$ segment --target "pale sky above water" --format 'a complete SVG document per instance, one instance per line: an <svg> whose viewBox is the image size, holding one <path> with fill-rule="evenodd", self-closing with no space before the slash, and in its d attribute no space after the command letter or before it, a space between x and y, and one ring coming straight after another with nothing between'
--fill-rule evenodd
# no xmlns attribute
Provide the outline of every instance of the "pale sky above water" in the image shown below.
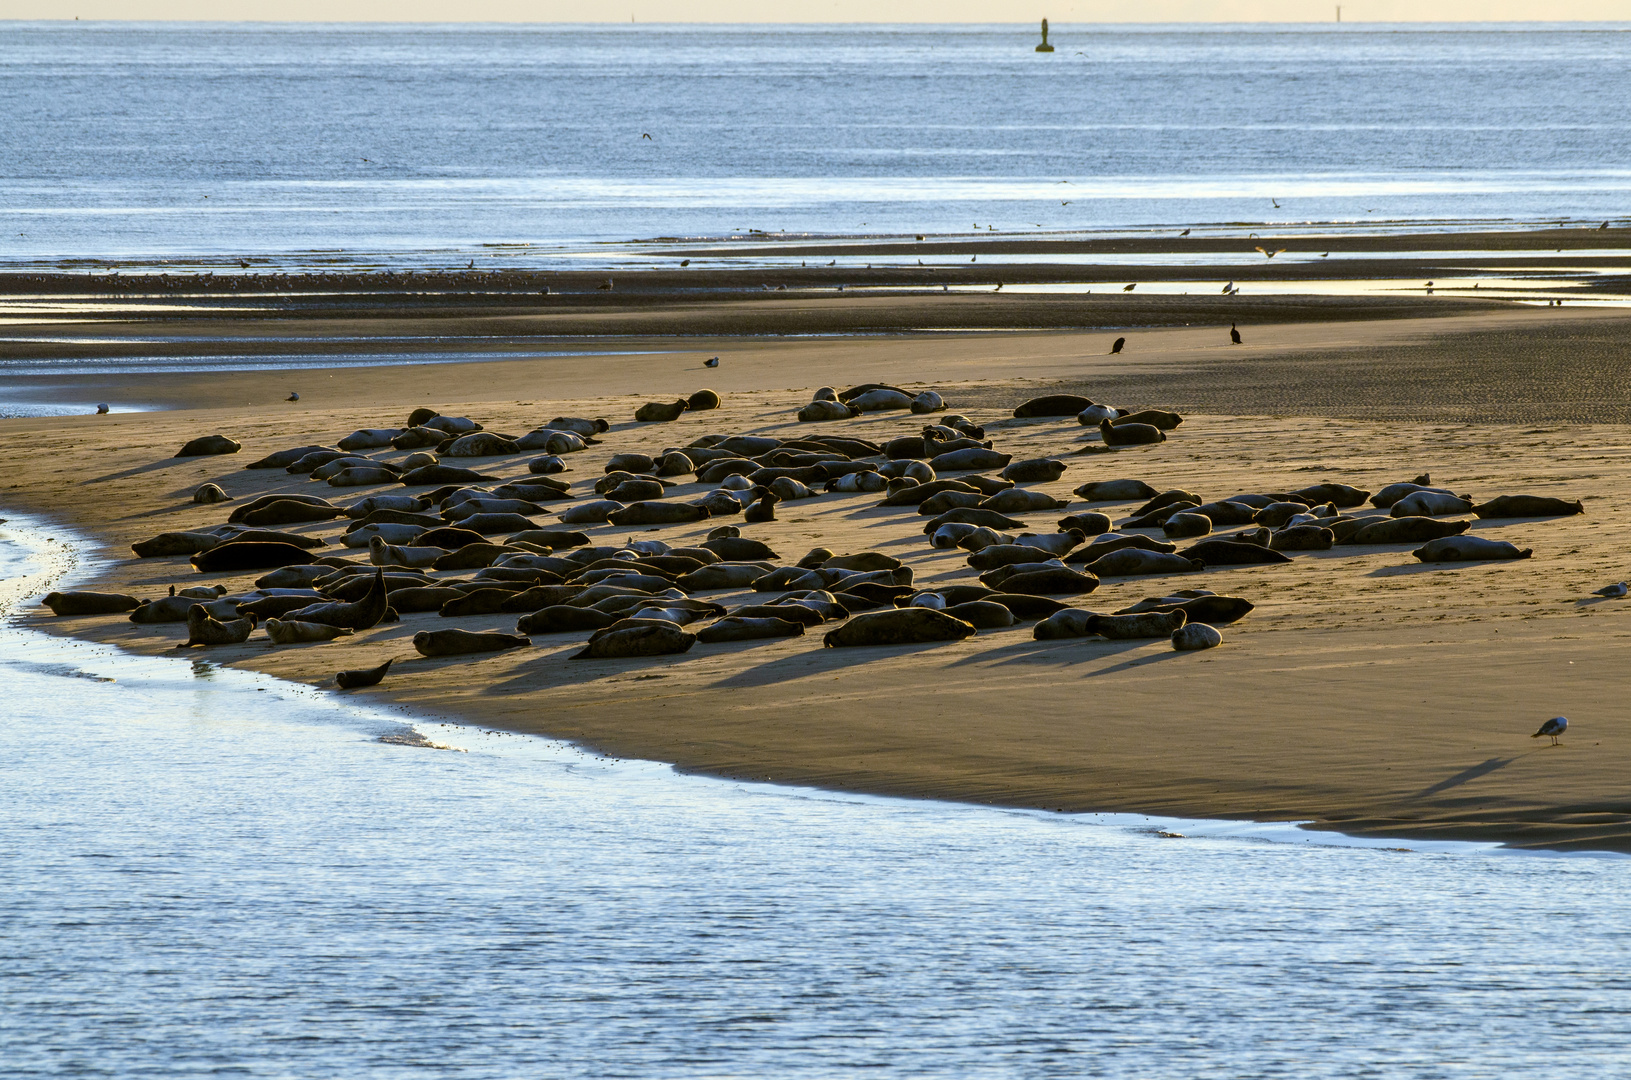
<svg viewBox="0 0 1631 1080"><path fill-rule="evenodd" d="M1062 31L1075 24L1190 22L1335 22L1336 4L1325 0L1140 0L1135 4L1097 0L1023 0L664 0L612 0L589 4L579 0L309 0L0 0L0 19L84 19L238 21L527 22L676 23L1035 23L1045 16ZM1400 22L1605 21L1631 19L1631 0L1359 0L1341 5L1344 23Z"/></svg>

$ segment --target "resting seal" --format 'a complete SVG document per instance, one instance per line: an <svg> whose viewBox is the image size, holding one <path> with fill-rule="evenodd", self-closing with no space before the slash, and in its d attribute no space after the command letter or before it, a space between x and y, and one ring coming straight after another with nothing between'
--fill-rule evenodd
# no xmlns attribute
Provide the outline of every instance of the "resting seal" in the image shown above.
<svg viewBox="0 0 1631 1080"><path fill-rule="evenodd" d="M1406 516L1375 519L1355 531L1343 542L1352 545L1404 543L1419 543L1464 533L1472 523L1465 520L1444 522L1423 516Z"/></svg>
<svg viewBox="0 0 1631 1080"><path fill-rule="evenodd" d="M216 434L193 439L185 444L173 457L179 458L184 457L234 454L241 450L241 443L222 435Z"/></svg>
<svg viewBox="0 0 1631 1080"><path fill-rule="evenodd" d="M1099 422L1099 430L1104 444L1113 447L1150 444L1166 441L1166 435L1161 429L1153 425L1137 423L1123 423L1116 426L1107 420Z"/></svg>
<svg viewBox="0 0 1631 1080"><path fill-rule="evenodd" d="M1196 651L1212 648L1221 644L1222 636L1220 632L1210 625L1203 623L1192 623L1173 631L1170 638L1173 648L1180 651Z"/></svg>
<svg viewBox="0 0 1631 1080"><path fill-rule="evenodd" d="M1390 509L1390 515L1396 518L1410 516L1437 516L1473 512L1472 501L1451 494L1424 489L1413 492L1396 501Z"/></svg>
<svg viewBox="0 0 1631 1080"><path fill-rule="evenodd" d="M802 636L805 632L805 625L796 619L776 617L752 617L730 616L717 621L697 633L696 639L705 643L714 643Z"/></svg>
<svg viewBox="0 0 1631 1080"><path fill-rule="evenodd" d="M376 570L374 579L365 595L355 603L335 602L312 605L286 614L293 621L318 622L333 626L361 630L368 629L384 621L389 610L383 570Z"/></svg>
<svg viewBox="0 0 1631 1080"><path fill-rule="evenodd" d="M1583 513L1583 503L1578 500L1571 502L1556 498L1524 495L1500 496L1482 504L1472 507L1472 512L1480 518L1520 518L1576 515Z"/></svg>
<svg viewBox="0 0 1631 1080"><path fill-rule="evenodd" d="M721 398L718 393L710 389L701 389L691 394L686 401L686 408L690 411L705 411L719 408L721 404Z"/></svg>
<svg viewBox="0 0 1631 1080"><path fill-rule="evenodd" d="M623 620L631 625L621 627L617 624L596 632L582 650L569 659L616 659L679 654L688 651L697 640L696 635L682 630L674 624L659 620L642 622Z"/></svg>
<svg viewBox="0 0 1631 1080"><path fill-rule="evenodd" d="M1185 625L1187 621L1187 614L1181 609L1173 609L1168 611L1118 615L1100 615L1093 618L1089 625L1092 632L1113 640L1169 637L1172 633Z"/></svg>
<svg viewBox="0 0 1631 1080"><path fill-rule="evenodd" d="M1038 458L1009 463L1001 472L1001 478L1020 483L1052 482L1060 478L1066 468L1066 464L1056 459L1046 458Z"/></svg>
<svg viewBox="0 0 1631 1080"><path fill-rule="evenodd" d="M1098 577L1116 577L1195 572L1205 569L1203 561L1171 553L1146 550L1138 547L1129 546L1101 554L1098 558L1086 563L1086 569Z"/></svg>
<svg viewBox="0 0 1631 1080"><path fill-rule="evenodd" d="M1213 522L1209 517L1197 512L1181 511L1172 514L1162 524L1164 535L1175 538L1184 538L1208 535L1211 531Z"/></svg>
<svg viewBox="0 0 1631 1080"><path fill-rule="evenodd" d="M824 647L841 647L912 644L961 640L977 633L973 625L939 611L918 607L875 612L856 616L840 627L823 636Z"/></svg>
<svg viewBox="0 0 1631 1080"><path fill-rule="evenodd" d="M1532 549L1519 549L1509 542L1490 540L1475 536L1454 536L1434 539L1411 553L1422 562L1475 561L1494 560L1526 559L1532 557Z"/></svg>
<svg viewBox="0 0 1631 1080"><path fill-rule="evenodd" d="M132 610L140 606L140 601L130 595L81 591L58 592L54 591L44 597L41 603L58 616L79 616L113 614Z"/></svg>
<svg viewBox="0 0 1631 1080"><path fill-rule="evenodd" d="M194 568L201 573L270 568L311 563L315 560L307 549L285 542L238 541L234 540L193 555L190 560Z"/></svg>
<svg viewBox="0 0 1631 1080"><path fill-rule="evenodd" d="M271 618L265 624L267 634L274 644L283 645L329 641L339 636L348 636L353 634L353 630L323 624Z"/></svg>
<svg viewBox="0 0 1631 1080"><path fill-rule="evenodd" d="M394 660L387 660L376 668L348 670L337 673L336 682L340 689L352 689L372 686L381 682Z"/></svg>
<svg viewBox="0 0 1631 1080"><path fill-rule="evenodd" d="M211 616L205 604L196 604L188 610L186 619L189 635L187 640L177 647L208 646L238 644L247 640L256 625L256 619L252 616L224 622Z"/></svg>
<svg viewBox="0 0 1631 1080"><path fill-rule="evenodd" d="M687 410L687 402L682 398L669 403L652 402L642 406L635 412L635 421L640 422L670 422L675 420Z"/></svg>
<svg viewBox="0 0 1631 1080"><path fill-rule="evenodd" d="M422 631L415 634L413 640L414 649L426 657L449 656L501 651L513 648L529 646L531 642L523 636L494 631L484 632L473 632L455 628L434 631Z"/></svg>
<svg viewBox="0 0 1631 1080"><path fill-rule="evenodd" d="M1013 410L1013 417L1018 418L1073 417L1093 404L1092 400L1076 395L1048 395L1028 400Z"/></svg>

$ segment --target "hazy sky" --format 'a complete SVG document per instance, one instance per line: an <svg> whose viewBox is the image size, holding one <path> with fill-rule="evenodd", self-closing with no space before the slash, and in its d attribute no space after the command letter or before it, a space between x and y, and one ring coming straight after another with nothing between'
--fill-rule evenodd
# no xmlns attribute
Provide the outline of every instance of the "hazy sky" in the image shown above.
<svg viewBox="0 0 1631 1080"><path fill-rule="evenodd" d="M183 20L629 22L631 15L639 22L842 22L1011 23L1034 22L1045 16L1057 24L1128 22L1334 22L1336 6L1323 0L1140 0L1135 4L1095 0L770 0L605 0L593 4L578 0L0 0L0 19L179 19ZM1631 18L1631 0L1360 0L1342 5L1344 22L1425 21L1607 20Z"/></svg>

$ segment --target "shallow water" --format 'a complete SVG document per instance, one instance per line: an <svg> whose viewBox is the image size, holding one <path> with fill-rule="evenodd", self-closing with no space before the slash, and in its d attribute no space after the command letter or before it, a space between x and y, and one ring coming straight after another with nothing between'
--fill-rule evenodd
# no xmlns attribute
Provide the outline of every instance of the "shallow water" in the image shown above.
<svg viewBox="0 0 1631 1080"><path fill-rule="evenodd" d="M1457 228L1515 222L1624 220L1631 183L1631 35L1623 24L1053 27L1058 53L1035 55L1035 26L341 26L57 22L8 25L0 66L0 234L8 237L0 262L20 266L211 258L231 269L240 255L274 255L283 266L367 265L374 260L491 267L607 265L606 248L640 238L746 236L750 230L828 235L1125 230L1176 223L1274 227Z"/></svg>
<svg viewBox="0 0 1631 1080"><path fill-rule="evenodd" d="M1601 1076L1623 1058L1631 997L1631 860L1520 855L1468 844L1371 844L1279 826L1047 814L859 797L682 776L659 764L605 760L558 743L421 721L418 731L463 753L379 741L413 734L401 718L315 690L210 665L206 657L140 658L7 625L0 632L0 984L0 1055L7 1076L172 1076L222 1072L263 1077L826 1076L865 1068L879 1075L1307 1076ZM0 525L0 593L36 595L47 579L21 573L74 562L75 547Z"/></svg>

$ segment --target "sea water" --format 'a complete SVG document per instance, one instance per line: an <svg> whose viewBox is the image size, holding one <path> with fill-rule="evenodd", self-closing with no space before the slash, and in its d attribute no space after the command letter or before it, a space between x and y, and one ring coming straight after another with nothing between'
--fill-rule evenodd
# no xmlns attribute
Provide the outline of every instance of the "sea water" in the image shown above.
<svg viewBox="0 0 1631 1080"><path fill-rule="evenodd" d="M164 260L237 269L239 256L271 256L279 266L414 264L538 267L608 263L608 252L660 252L635 240L771 235L1062 234L1168 228L1459 228L1622 219L1631 211L1631 32L1625 25L1054 26L1055 54L1036 54L1034 26L340 26L54 22L3 24L0 56L0 265L93 267Z"/></svg>
<svg viewBox="0 0 1631 1080"><path fill-rule="evenodd" d="M0 628L0 1067L5 1076L489 1077L966 1076L1603 1077L1624 1066L1631 1016L1631 859L1510 853L1484 845L1354 840L1295 828L1031 812L845 795L681 775L657 763L610 760L564 744L399 715L324 691L216 666L205 652L149 659L4 623ZM57 582L77 551L58 529L0 525L0 589L15 608Z"/></svg>

